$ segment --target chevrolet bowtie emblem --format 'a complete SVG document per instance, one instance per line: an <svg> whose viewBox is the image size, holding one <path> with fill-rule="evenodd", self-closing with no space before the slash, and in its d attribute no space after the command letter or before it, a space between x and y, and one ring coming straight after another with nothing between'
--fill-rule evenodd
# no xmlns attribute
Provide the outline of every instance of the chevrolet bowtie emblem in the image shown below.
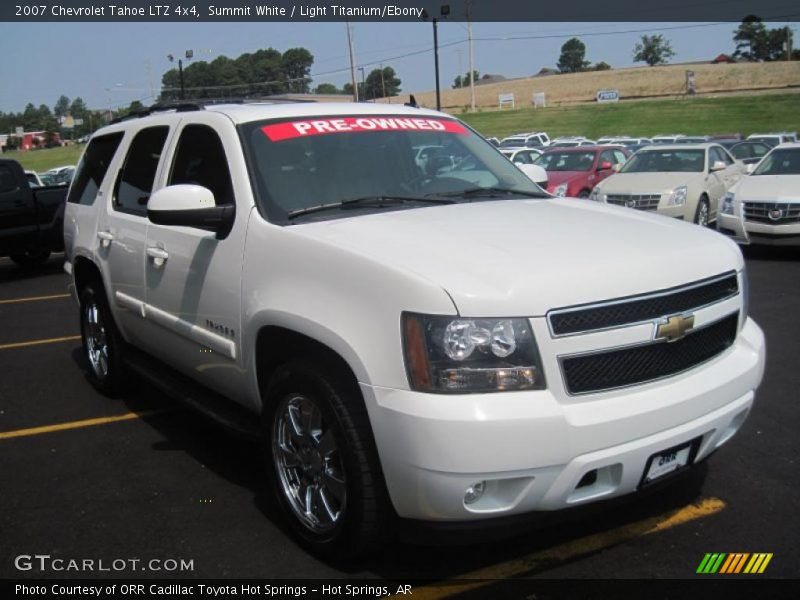
<svg viewBox="0 0 800 600"><path fill-rule="evenodd" d="M656 326L657 327L655 339L665 339L669 342L677 341L685 336L686 332L692 329L694 324L694 315L686 316L676 315L667 318Z"/></svg>

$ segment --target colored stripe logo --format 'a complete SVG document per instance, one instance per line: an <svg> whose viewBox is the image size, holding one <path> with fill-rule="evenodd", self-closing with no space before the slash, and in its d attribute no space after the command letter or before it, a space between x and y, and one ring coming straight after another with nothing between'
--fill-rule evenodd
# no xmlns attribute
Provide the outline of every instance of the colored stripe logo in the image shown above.
<svg viewBox="0 0 800 600"><path fill-rule="evenodd" d="M773 553L706 553L696 571L699 574L760 574L765 572L767 566L773 557Z"/></svg>

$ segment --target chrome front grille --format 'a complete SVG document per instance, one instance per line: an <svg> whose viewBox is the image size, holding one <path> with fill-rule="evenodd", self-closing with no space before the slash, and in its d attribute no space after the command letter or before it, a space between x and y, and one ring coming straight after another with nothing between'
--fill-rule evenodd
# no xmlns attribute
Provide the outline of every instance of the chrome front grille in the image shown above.
<svg viewBox="0 0 800 600"><path fill-rule="evenodd" d="M773 224L781 224L800 223L800 202L744 202L744 218L749 221Z"/></svg>
<svg viewBox="0 0 800 600"><path fill-rule="evenodd" d="M607 194L606 198L607 203L620 206L642 210L652 211L657 209L662 194Z"/></svg>

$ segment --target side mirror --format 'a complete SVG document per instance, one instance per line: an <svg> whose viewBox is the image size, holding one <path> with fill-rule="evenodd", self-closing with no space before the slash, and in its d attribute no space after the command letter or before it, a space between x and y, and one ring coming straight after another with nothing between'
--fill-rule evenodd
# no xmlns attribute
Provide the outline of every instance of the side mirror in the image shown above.
<svg viewBox="0 0 800 600"><path fill-rule="evenodd" d="M617 163L613 165L612 170L616 172L619 172L623 165L623 163Z"/></svg>
<svg viewBox="0 0 800 600"><path fill-rule="evenodd" d="M713 172L723 170L727 168L726 162L718 160L713 163L710 170Z"/></svg>
<svg viewBox="0 0 800 600"><path fill-rule="evenodd" d="M603 161L605 162L601 162L597 169L598 171L609 170L613 169L614 165L611 162L607 161Z"/></svg>
<svg viewBox="0 0 800 600"><path fill-rule="evenodd" d="M748 175L752 173L755 169L757 165L757 163L755 163L745 164L746 168L746 172Z"/></svg>
<svg viewBox="0 0 800 600"><path fill-rule="evenodd" d="M541 166L530 164L516 165L529 179L538 185L543 189L547 187L548 177L547 172Z"/></svg>
<svg viewBox="0 0 800 600"><path fill-rule="evenodd" d="M210 189L197 185L181 184L159 189L150 196L147 206L147 214L150 221L158 225L192 227L214 232L218 234L227 234L232 226L235 215L235 205L216 206L214 196Z"/></svg>

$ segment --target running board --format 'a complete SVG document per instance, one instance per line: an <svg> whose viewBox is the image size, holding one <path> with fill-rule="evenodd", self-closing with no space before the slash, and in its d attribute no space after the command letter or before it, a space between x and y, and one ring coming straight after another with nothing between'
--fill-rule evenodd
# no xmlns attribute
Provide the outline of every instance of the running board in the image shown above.
<svg viewBox="0 0 800 600"><path fill-rule="evenodd" d="M237 405L232 401L208 389L145 353L128 346L124 356L124 364L130 371L153 385L170 397L188 406L204 416L223 426L238 437L256 441L261 438L260 421L259 416Z"/></svg>

